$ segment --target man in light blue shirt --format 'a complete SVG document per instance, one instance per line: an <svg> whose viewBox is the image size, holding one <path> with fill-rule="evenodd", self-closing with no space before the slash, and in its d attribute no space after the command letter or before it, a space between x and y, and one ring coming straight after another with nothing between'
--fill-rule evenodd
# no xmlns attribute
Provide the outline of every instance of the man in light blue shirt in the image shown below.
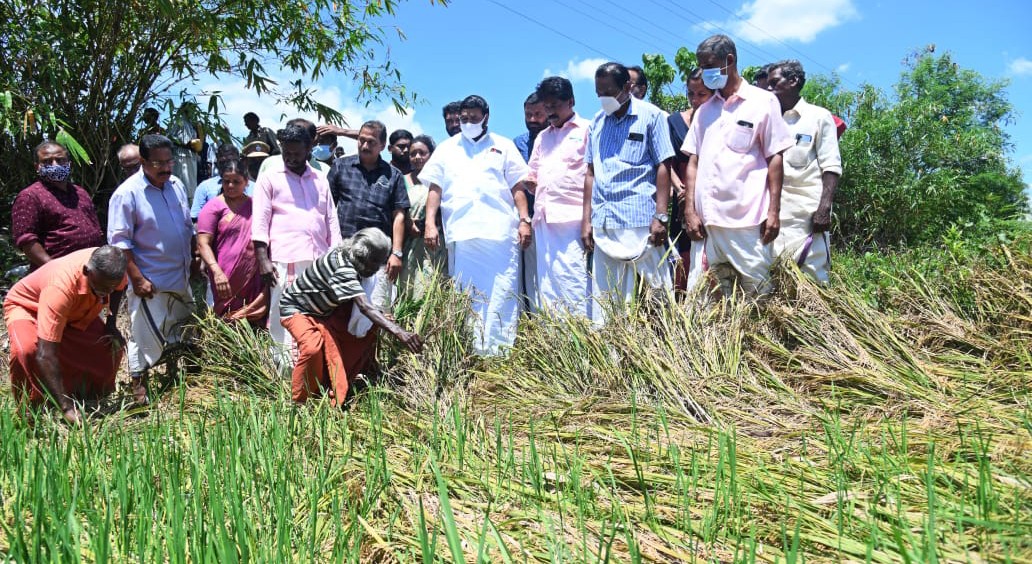
<svg viewBox="0 0 1032 564"><path fill-rule="evenodd" d="M240 151L231 143L224 143L218 147L216 154L216 169L211 177L199 184L194 194L190 214L192 220L195 224L205 204L218 196L221 192L221 168L224 163L240 159ZM244 192L249 196L251 195L252 186L249 182Z"/></svg>
<svg viewBox="0 0 1032 564"><path fill-rule="evenodd" d="M603 109L592 120L585 157L588 168L585 180L585 194L582 221L582 241L586 251L593 252L593 304L589 305L589 316L598 325L604 324L605 308L599 301L612 300L628 303L634 296L636 278L640 277L652 288L668 293L672 287L671 270L665 258L669 253L667 230L670 188L669 171L664 163L674 155L665 116L656 106L632 97L629 70L619 63L609 62L600 66L595 73L596 91Z"/></svg>
<svg viewBox="0 0 1032 564"><path fill-rule="evenodd" d="M127 358L131 377L144 384L148 370L158 361L167 346L180 342L182 326L192 313L193 306L189 280L193 251L193 232L184 185L171 173L174 162L172 141L161 135L145 135L140 141L141 170L127 179L110 197L108 219L108 239L110 244L124 250L128 259L127 273L134 289L128 300L131 325ZM140 403L147 403L146 395L134 398Z"/></svg>

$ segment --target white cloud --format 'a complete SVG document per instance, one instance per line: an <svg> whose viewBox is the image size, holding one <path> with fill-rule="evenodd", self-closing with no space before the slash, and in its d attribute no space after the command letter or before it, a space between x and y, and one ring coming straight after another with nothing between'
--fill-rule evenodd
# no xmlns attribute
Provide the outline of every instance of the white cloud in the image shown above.
<svg viewBox="0 0 1032 564"><path fill-rule="evenodd" d="M702 30L720 27L727 30L735 38L739 38L759 44L781 41L798 41L804 43L812 42L819 33L857 17L858 13L851 0L756 0L745 3L736 13L737 17L722 23L706 22L697 27Z"/></svg>
<svg viewBox="0 0 1032 564"><path fill-rule="evenodd" d="M221 117L228 125L232 134L240 138L247 134L242 117L245 112L254 112L261 118L261 124L274 130L281 128L291 119L301 117L319 124L323 122L315 112L299 112L290 104L278 101L271 95L259 96L252 90L247 89L245 81L207 84L203 87L197 101L206 108L208 96L216 92L220 93L224 106L220 108ZM387 127L388 132L398 129L406 129L416 134L424 132L424 127L416 118L417 110L407 107L405 115L399 114L390 101L371 104L367 107L346 95L339 87L331 86L318 89L314 99L325 105L335 109L343 114L347 126L354 128L371 119L382 121ZM354 140L341 137L338 142L350 154L357 151Z"/></svg>
<svg viewBox="0 0 1032 564"><path fill-rule="evenodd" d="M1022 57L1020 57L1012 61L1009 65L1009 72L1014 75L1032 75L1032 60Z"/></svg>
<svg viewBox="0 0 1032 564"><path fill-rule="evenodd" d="M851 63L847 62L839 65L836 68L836 72L840 74L843 74L847 72L851 66Z"/></svg>
<svg viewBox="0 0 1032 564"><path fill-rule="evenodd" d="M555 72L546 68L542 76L545 77L557 75L565 77L573 82L594 80L595 72L599 66L607 62L607 60L599 58L594 58L577 61L576 59L568 61L566 69Z"/></svg>

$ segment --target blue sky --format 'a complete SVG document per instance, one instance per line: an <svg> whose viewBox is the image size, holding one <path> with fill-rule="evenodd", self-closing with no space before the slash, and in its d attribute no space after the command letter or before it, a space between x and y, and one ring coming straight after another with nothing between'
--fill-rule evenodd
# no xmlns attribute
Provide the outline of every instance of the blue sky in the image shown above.
<svg viewBox="0 0 1032 564"><path fill-rule="evenodd" d="M933 43L938 53L949 51L957 63L989 77L1009 79L1008 96L1015 109L1016 122L1007 128L1013 142L1012 163L1022 167L1026 183L1032 183L1032 37L1027 28L1032 20L1032 1L1015 0L975 3L925 0L889 2L850 0L697 0L690 2L675 0L453 0L446 8L421 0L400 3L396 16L383 22L404 31L405 41L389 32L388 55L401 72L405 85L424 99L404 116L397 116L386 102L366 106L354 100L355 85L331 78L318 85L320 100L342 110L354 125L371 118L443 139L445 132L439 109L446 103L474 93L485 97L491 106L490 128L511 138L524 131L522 102L547 73L566 75L574 81L578 112L588 118L599 109L592 78L596 64L610 59L640 65L641 53L662 53L671 61L678 46L694 47L713 30L726 33L737 41L741 67L787 58L799 58L809 74L837 72L850 88L868 82L888 92L901 73L903 59L912 51ZM267 125L278 125L296 113L246 92L240 84L219 83L231 115L255 109ZM241 120L229 118L234 133L243 133Z"/></svg>

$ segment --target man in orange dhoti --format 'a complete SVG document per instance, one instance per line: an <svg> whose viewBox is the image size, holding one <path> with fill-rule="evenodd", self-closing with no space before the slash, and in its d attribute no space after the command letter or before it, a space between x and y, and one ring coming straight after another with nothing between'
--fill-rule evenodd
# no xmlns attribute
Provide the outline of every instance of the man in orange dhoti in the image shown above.
<svg viewBox="0 0 1032 564"><path fill-rule="evenodd" d="M349 387L355 376L368 365L374 355L377 331L359 327L370 323L391 333L413 352L422 350L421 337L402 329L371 304L362 281L368 282L387 261L391 250L391 240L378 228L367 228L359 231L313 263L287 287L280 302L281 322L297 344L298 356L292 375L292 399L300 404L325 389L336 407L343 404Z"/></svg>
<svg viewBox="0 0 1032 564"><path fill-rule="evenodd" d="M82 417L74 400L101 398L114 390L116 372L122 359L125 343L116 326L116 314L123 292L127 285L125 255L113 246L83 249L47 263L15 285L4 300L4 316L10 338L10 357L9 362L12 390L22 409L42 405L48 398L59 407L66 421L77 424ZM99 315L106 307L109 312L105 323L100 322Z"/></svg>

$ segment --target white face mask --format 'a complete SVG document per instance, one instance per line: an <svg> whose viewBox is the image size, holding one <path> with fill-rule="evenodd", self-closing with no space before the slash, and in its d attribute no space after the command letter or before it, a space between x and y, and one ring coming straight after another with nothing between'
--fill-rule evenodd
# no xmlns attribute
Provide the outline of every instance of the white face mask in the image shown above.
<svg viewBox="0 0 1032 564"><path fill-rule="evenodd" d="M460 123L461 134L468 140L472 141L479 137L483 132L484 129L483 124L483 119L481 122L473 123Z"/></svg>
<svg viewBox="0 0 1032 564"><path fill-rule="evenodd" d="M600 96L599 100L603 110L607 115L611 115L617 111L623 105L616 97L608 96Z"/></svg>
<svg viewBox="0 0 1032 564"><path fill-rule="evenodd" d="M728 75L722 73L730 65L725 65L724 67L708 68L703 68L701 72L704 85L711 90L718 90L726 86L728 79Z"/></svg>

